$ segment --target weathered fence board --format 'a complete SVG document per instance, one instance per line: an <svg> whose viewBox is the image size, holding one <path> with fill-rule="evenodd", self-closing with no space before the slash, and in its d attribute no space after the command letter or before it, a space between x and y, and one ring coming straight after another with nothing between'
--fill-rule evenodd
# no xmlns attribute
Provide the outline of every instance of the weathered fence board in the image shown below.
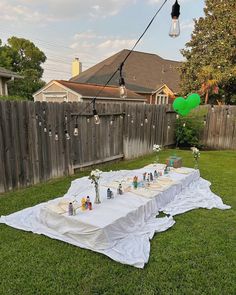
<svg viewBox="0 0 236 295"><path fill-rule="evenodd" d="M168 145L174 144L174 129L176 116L169 106L161 105L118 104L108 103L101 103L96 105L101 121L101 125L95 125L92 113L92 106L88 103L45 103L0 101L0 193L38 183L56 177L72 174L75 168L80 168L95 164L122 158L132 158L152 152L153 144ZM229 107L229 116L227 116L227 106L215 107L213 113L209 106L205 106L196 111L204 109L207 116L207 121L202 136L202 143L211 148L236 149L236 107ZM81 113L78 117L79 134L76 138L73 133L77 117L70 115ZM70 140L66 140L65 131L70 135ZM54 140L56 132L58 136L58 141ZM51 130L52 137L48 135Z"/></svg>

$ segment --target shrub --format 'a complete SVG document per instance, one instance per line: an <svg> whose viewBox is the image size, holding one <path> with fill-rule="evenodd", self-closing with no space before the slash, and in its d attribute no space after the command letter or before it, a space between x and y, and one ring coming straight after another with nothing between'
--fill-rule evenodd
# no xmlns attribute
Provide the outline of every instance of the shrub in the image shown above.
<svg viewBox="0 0 236 295"><path fill-rule="evenodd" d="M201 147L200 140L201 133L203 129L204 125L204 120L202 116L192 115L194 116L181 117L177 119L176 120L175 134L176 146L183 147L189 147L194 146L199 148Z"/></svg>
<svg viewBox="0 0 236 295"><path fill-rule="evenodd" d="M27 100L27 98L24 98L19 96L13 95L15 96L10 95L8 96L0 96L0 100Z"/></svg>

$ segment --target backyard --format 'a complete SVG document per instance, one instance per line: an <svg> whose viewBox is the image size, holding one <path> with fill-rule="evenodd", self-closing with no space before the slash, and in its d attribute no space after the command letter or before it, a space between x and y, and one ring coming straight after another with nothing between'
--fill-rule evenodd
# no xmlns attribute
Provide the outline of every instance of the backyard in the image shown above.
<svg viewBox="0 0 236 295"><path fill-rule="evenodd" d="M236 152L230 151L201 151L200 166L201 176L212 183L211 190L221 197L224 203L230 205L233 209L224 211L216 209L209 210L201 209L191 211L175 217L176 223L172 228L165 232L156 234L151 242L151 251L149 261L143 270L118 263L103 255L76 247L44 236L22 231L0 224L0 294L6 295L19 294L120 294L226 294L236 294L236 254L235 250L236 240L235 230L236 226ZM83 171L73 176L50 181L24 189L0 195L0 215L6 215L65 194L69 187L72 180L89 174L89 171ZM155 155L147 156L132 160L98 166L103 171L140 168L154 161ZM190 167L194 165L191 151L176 150L177 155L183 157L183 166ZM163 163L167 157L173 154L174 150L165 150L160 153L160 159Z"/></svg>

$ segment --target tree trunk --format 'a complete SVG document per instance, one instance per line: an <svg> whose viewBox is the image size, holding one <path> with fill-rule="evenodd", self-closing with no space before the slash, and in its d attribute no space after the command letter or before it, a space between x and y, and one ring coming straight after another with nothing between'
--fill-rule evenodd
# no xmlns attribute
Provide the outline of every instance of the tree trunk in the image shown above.
<svg viewBox="0 0 236 295"><path fill-rule="evenodd" d="M205 97L205 104L208 104L209 96L209 91L207 89Z"/></svg>

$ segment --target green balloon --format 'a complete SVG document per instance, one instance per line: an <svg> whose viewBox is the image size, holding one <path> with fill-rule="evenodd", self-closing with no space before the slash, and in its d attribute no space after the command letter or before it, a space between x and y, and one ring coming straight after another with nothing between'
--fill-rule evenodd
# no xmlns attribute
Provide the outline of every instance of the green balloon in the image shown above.
<svg viewBox="0 0 236 295"><path fill-rule="evenodd" d="M178 112L182 110L185 110L187 107L187 102L183 97L179 97L175 99L173 103L173 107L176 112Z"/></svg>
<svg viewBox="0 0 236 295"><path fill-rule="evenodd" d="M187 108L183 110L178 111L180 112L178 113L183 116L187 116L189 114L190 110L191 109Z"/></svg>
<svg viewBox="0 0 236 295"><path fill-rule="evenodd" d="M193 109L197 107L200 104L201 100L199 95L195 93L191 94L187 97L187 104L189 109Z"/></svg>

